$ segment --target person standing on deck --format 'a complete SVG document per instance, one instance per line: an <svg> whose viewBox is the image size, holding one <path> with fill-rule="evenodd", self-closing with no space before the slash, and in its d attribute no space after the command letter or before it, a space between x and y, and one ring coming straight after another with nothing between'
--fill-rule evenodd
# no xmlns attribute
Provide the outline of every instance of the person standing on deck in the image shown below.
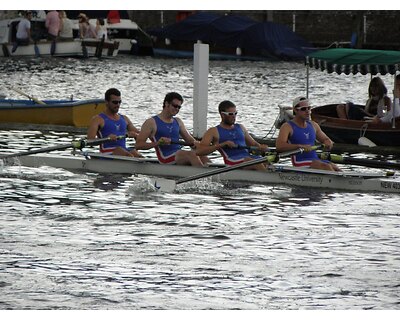
<svg viewBox="0 0 400 320"><path fill-rule="evenodd" d="M139 133L139 131L132 123L128 117L119 113L119 109L122 102L121 97L121 92L115 88L110 88L105 93L106 110L102 113L93 117L90 123L87 134L87 139L104 138L109 137L112 141L104 143L100 145L100 153L136 157L143 157L137 150L131 150L127 148L125 139L117 140L117 136L127 136L136 139Z"/></svg>
<svg viewBox="0 0 400 320"><path fill-rule="evenodd" d="M47 13L45 23L46 29L47 27L48 34L47 36L49 40L54 41L56 40L59 34L60 28L60 19L59 14L56 10L52 10Z"/></svg>
<svg viewBox="0 0 400 320"><path fill-rule="evenodd" d="M218 109L222 120L218 126L208 129L204 135L199 146L196 151L198 155L207 155L218 150L223 157L225 164L230 165L235 165L247 161L254 160L255 157L250 154L247 148L238 148L247 146L256 147L260 152L265 152L268 150L268 146L257 142L252 138L245 127L241 124L234 123L236 122L237 109L235 105L232 101L225 100L220 103ZM246 167L243 169L258 170L265 171L266 167L266 163L261 163Z"/></svg>
<svg viewBox="0 0 400 320"><path fill-rule="evenodd" d="M304 148L304 153L293 155L292 160L293 165L298 167L302 166L317 169L335 171L340 171L340 169L334 164L328 161L323 161L319 159L317 153L310 148L315 145L315 141L317 140L325 145L325 146L329 151L333 146L333 141L323 132L318 124L310 119L311 111L308 99L304 97L296 97L293 102L293 110L294 118L281 126L278 137L276 141L276 147L278 152L282 152L291 151L300 148Z"/></svg>
<svg viewBox="0 0 400 320"><path fill-rule="evenodd" d="M181 136L187 144L193 144L193 148L197 148L199 142L195 140L187 130L183 122L177 115L183 103L183 98L179 93L171 92L165 96L161 113L150 118L145 121L142 126L138 136L136 146L138 150L143 149L145 150L155 148L157 157L160 163L165 164L169 164L190 165L200 167L206 165L209 161L208 157L200 157L196 155L195 151L191 150L182 150L182 146L178 143ZM148 138L152 142L147 142Z"/></svg>
<svg viewBox="0 0 400 320"><path fill-rule="evenodd" d="M62 11L59 12L60 22L60 27L59 38L64 40L67 39L73 39L73 23L67 16L66 12L62 10Z"/></svg>
<svg viewBox="0 0 400 320"><path fill-rule="evenodd" d="M32 12L30 11L26 11L24 15L24 18L18 23L17 28L16 37L16 41L13 46L12 51L12 53L14 53L19 45L27 45L32 41L31 32L31 26Z"/></svg>

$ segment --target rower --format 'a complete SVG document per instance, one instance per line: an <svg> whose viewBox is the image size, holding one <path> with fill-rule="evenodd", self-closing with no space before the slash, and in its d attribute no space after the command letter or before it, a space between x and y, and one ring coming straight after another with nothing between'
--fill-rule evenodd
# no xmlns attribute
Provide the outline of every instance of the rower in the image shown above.
<svg viewBox="0 0 400 320"><path fill-rule="evenodd" d="M179 141L180 136L184 140L186 145L190 145L194 149L197 147L198 143L186 128L182 119L177 116L183 104L183 98L178 92L170 92L165 95L162 107L162 111L158 114L146 120L143 124L137 138L136 147L139 150L147 150L155 147L157 157L160 163L165 164L170 164L189 165L199 167L207 166L210 161L207 156L201 157L197 156L194 150L182 150L182 145Z"/></svg>
<svg viewBox="0 0 400 320"><path fill-rule="evenodd" d="M316 151L310 149L315 145L315 141L317 140L324 145L327 150L331 150L333 146L333 141L323 132L318 124L310 119L311 111L308 99L304 97L296 97L293 102L293 110L294 118L281 126L278 137L276 141L276 147L278 152L284 152L293 150L299 148L303 148L306 152L299 154L292 155L292 165L299 167L308 167L315 169L335 171L341 171L336 164L332 163L329 161L319 159Z"/></svg>
<svg viewBox="0 0 400 320"><path fill-rule="evenodd" d="M230 165L236 165L240 163L252 160L258 156L254 156L249 153L249 149L254 148L261 152L259 153L264 153L268 150L268 146L257 142L252 138L245 127L241 124L235 123L236 121L237 110L235 105L232 101L225 100L219 104L218 109L221 119L220 124L207 130L202 139L196 151L197 154L204 156L218 150L223 157L225 164ZM265 163L258 163L253 165L244 167L246 169L266 171L266 167Z"/></svg>
<svg viewBox="0 0 400 320"><path fill-rule="evenodd" d="M139 131L132 123L130 119L125 115L120 114L119 110L122 102L121 97L121 92L115 88L110 88L105 93L106 110L104 112L94 116L91 120L87 134L87 139L104 138L110 138L111 141L108 141L100 145L100 152L104 154L121 155L131 157L143 157L137 150L133 149L127 148L125 139L118 139L118 136L125 136L137 139Z"/></svg>

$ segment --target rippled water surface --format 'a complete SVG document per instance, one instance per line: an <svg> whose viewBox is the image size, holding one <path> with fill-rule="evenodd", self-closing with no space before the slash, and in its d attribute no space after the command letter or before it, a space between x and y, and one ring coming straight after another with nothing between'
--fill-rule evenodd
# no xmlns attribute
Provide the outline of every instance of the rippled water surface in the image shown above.
<svg viewBox="0 0 400 320"><path fill-rule="evenodd" d="M208 181L183 184L173 193L156 193L148 188L147 178L143 176L86 174L50 168L29 168L17 166L0 166L0 309L386 309L400 309L400 232L399 195L350 193L275 186L246 185L228 186ZM185 102L180 113L188 128L192 129L192 62L188 60L169 60L121 56L112 60L38 59L30 60L0 59L1 91L14 95L5 88L14 86L41 99L74 97L78 99L102 97L106 89L112 86L122 89L122 109L138 127L146 118L160 111L164 93L174 90L183 94ZM302 63L239 62L211 61L210 66L209 89L209 125L215 125L219 119L215 108L221 100L230 99L238 105L238 120L259 136L266 135L276 116L278 103L289 105L293 97L304 93L306 72ZM369 77L328 75L318 71L311 71L311 98L318 103L365 100ZM14 131L1 130L0 151L14 152L36 147L46 147L69 142L76 136L66 132ZM390 88L392 77L383 77Z"/></svg>

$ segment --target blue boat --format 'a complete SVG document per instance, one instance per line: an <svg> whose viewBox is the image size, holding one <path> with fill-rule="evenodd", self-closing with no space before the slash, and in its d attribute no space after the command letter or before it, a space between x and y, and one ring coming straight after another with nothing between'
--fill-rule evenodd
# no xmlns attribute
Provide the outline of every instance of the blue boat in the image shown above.
<svg viewBox="0 0 400 320"><path fill-rule="evenodd" d="M169 25L163 28L154 28L147 31L155 39L154 54L169 54L178 57L182 56L181 51L193 52L193 44L199 42L205 43L210 45L210 58L213 58L211 54L219 54L218 59L222 59L221 55L226 55L226 58L238 59L238 57L245 59L248 57L254 61L256 56L260 59L277 60L300 60L315 50L310 43L292 31L286 26L280 24L269 22L257 22L247 17L235 15L229 15L223 16L213 13L201 12L192 15L185 19L177 23Z"/></svg>

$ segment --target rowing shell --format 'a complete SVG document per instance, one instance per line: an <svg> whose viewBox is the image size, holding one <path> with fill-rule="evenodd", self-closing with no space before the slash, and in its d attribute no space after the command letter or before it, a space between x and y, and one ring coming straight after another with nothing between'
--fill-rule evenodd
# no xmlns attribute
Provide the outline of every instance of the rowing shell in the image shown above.
<svg viewBox="0 0 400 320"><path fill-rule="evenodd" d="M286 165L277 164L270 165L267 172L248 170L236 170L216 175L210 179L217 181L239 182L270 185L275 184L294 186L305 188L333 189L360 192L371 192L400 193L400 176L389 172L382 171L377 173L369 173L356 171L334 172L304 168L297 168ZM115 174L139 174L152 176L181 178L203 173L224 166L213 163L210 167L201 168L177 165L163 165L158 163L157 159L124 157L122 156L102 155L98 153L86 153L86 157L81 155L71 156L49 155L32 155L19 157L15 163L25 166L34 167L47 166L75 171L82 171Z"/></svg>

